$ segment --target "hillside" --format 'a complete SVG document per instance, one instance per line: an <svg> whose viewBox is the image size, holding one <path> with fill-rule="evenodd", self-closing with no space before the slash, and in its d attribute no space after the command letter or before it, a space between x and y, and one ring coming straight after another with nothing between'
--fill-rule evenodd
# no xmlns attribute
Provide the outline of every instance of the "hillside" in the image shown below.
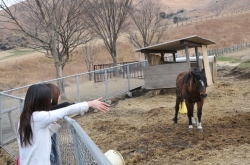
<svg viewBox="0 0 250 165"><path fill-rule="evenodd" d="M208 49L221 48L230 46L246 42L250 42L250 27L248 26L250 23L250 11L245 11L245 12L233 15L213 17L212 19L203 19L202 21L189 23L183 25L179 24L178 27L172 27L172 25L177 26L172 23L170 28L166 32L162 41L164 42L193 35L198 35L212 40L217 43L208 47ZM43 54L36 53L34 54L28 53L27 57L25 54L19 55L20 51L14 50L12 51L0 51L0 90L8 89L17 87L28 84L46 80L55 78L55 71L53 62L51 59L45 58ZM174 12L184 8L187 13L204 13L209 11L205 9L213 4L211 0L188 0L184 1L178 0L174 0L165 4ZM139 53L134 53L135 48L130 43L125 36L120 38L119 38L117 51L118 53L118 62L124 62L144 59L143 55ZM85 72L86 68L84 62L81 58L81 48L80 48L74 52L72 57L72 61L65 66L64 72L64 76ZM111 63L112 60L108 52L104 46L100 45L100 51L95 64ZM0 33L0 42L6 42L3 36L7 36L11 41L16 42L15 38L16 34ZM250 2L245 0L238 0L237 10L241 8L244 3L246 8ZM235 3L234 1L228 1L227 9L224 11L231 11ZM204 17L207 15L201 15ZM210 12L211 14L215 13Z"/></svg>
<svg viewBox="0 0 250 165"><path fill-rule="evenodd" d="M216 42L216 45L212 45L212 46L208 48L221 48L230 46L247 42L250 42L250 29L249 25L250 21L250 11L248 12L234 15L226 17L216 17L212 19L204 20L200 22L195 22L187 25L176 27L178 28L172 28L168 30L165 41L166 40L171 40L188 36L196 34L201 36L212 40Z"/></svg>
<svg viewBox="0 0 250 165"><path fill-rule="evenodd" d="M164 36L163 41L164 42L193 35L198 35L212 40L217 43L208 47L208 49L228 47L234 45L246 42L250 42L250 11L245 11L247 12L231 15L224 17L213 17L213 19L203 20L202 21L189 23L182 26L168 28ZM21 86L37 82L55 78L55 71L53 61L44 57L43 55L33 55L29 52L29 59L25 58L24 55L17 55L21 52L0 51L0 89L2 90ZM117 49L118 53L118 62L124 62L144 59L143 55L138 53L134 53L135 48L130 44L126 37L121 37L119 40ZM75 51L71 61L65 67L64 72L64 76L66 76L87 71L86 70L83 60L79 60L81 53L81 48ZM98 60L95 61L95 64L111 63L112 60L108 52L104 46L101 46L98 56ZM8 56L8 58L3 58L3 56ZM29 70L33 70L31 75ZM2 32L0 36L3 36Z"/></svg>
<svg viewBox="0 0 250 165"><path fill-rule="evenodd" d="M190 18L199 18L201 17L214 15L217 11L221 11L220 15L221 14L237 12L239 10L245 9L250 7L250 1L248 0L236 0L238 1L232 0L188 0L182 1L184 0L178 0L166 1L162 0L161 2L165 5L165 11L166 13L175 12L179 10L184 9L185 11L185 15Z"/></svg>
<svg viewBox="0 0 250 165"><path fill-rule="evenodd" d="M190 21L194 22L200 19L203 19L203 23L195 23L189 27L182 28L178 28L174 30L168 30L165 35L164 41L178 38L184 36L197 34L206 37L207 35L206 33L210 30L214 31L214 29L218 31L223 31L220 37L227 42L220 45L221 39L217 39L220 35L218 37L218 32L215 33L215 37L207 37L213 40L218 41L217 47L236 44L247 41L249 39L244 35L241 34L247 31L247 26L249 22L248 17L250 15L244 15L238 14L238 16L231 16L227 19L218 19L215 17L227 16L233 13L238 12L242 10L246 10L250 12L250 1L248 0L188 0L174 0L170 1L160 0L163 5L163 11L167 14L174 14L165 20L169 23L169 27L177 25L173 23L173 17L181 18L179 24L185 24L185 21ZM0 49L5 46L8 48L26 48L30 42L27 36L21 34L15 33L12 31L7 31L8 27L13 27L13 25L6 22L6 18L2 16L5 13L0 9ZM204 20L209 17L213 17L213 20L204 22ZM230 38L236 38L232 42ZM10 9L13 10L14 8L14 4ZM231 24L234 27L231 30ZM226 34L225 33L226 31L231 32ZM178 31L178 35L176 35L176 31ZM124 37L121 41L124 42ZM223 30L224 27L227 30ZM229 30L226 28L230 27ZM18 14L18 10L16 13Z"/></svg>

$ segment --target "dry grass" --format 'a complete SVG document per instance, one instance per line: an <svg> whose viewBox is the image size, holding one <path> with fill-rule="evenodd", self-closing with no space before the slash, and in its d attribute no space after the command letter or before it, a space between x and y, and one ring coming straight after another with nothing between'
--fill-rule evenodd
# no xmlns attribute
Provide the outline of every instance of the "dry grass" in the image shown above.
<svg viewBox="0 0 250 165"><path fill-rule="evenodd" d="M210 19L205 21L194 23L190 25L177 27L178 28L169 29L166 35L166 40L170 41L171 40L189 36L194 35L198 35L212 40L216 42L216 44L214 45L209 46L209 48L221 48L230 46L243 43L248 42L250 41L250 29L249 25L250 21L249 16L250 18L250 11L249 13L245 13L236 15L233 15L229 17L219 17L214 19Z"/></svg>
<svg viewBox="0 0 250 165"><path fill-rule="evenodd" d="M213 19L201 22L195 23L191 25L178 27L176 28L167 30L164 41L167 41L192 35L198 35L215 41L217 44L209 46L209 48L220 48L242 43L250 41L250 26L248 26L250 23L250 13L243 13L245 14L234 15L230 17L224 18ZM6 65L0 64L0 90L4 90L21 86L33 83L56 78L55 77L55 70L53 60L46 58L42 55L38 56L30 56L27 58L22 57L16 58L10 62ZM124 36L119 39L117 50L118 54L118 62L123 62L130 61L139 60L143 59L143 56L139 56L133 52L135 48L128 41L125 36ZM72 54L72 61L66 64L64 71L64 76L85 72L86 68L84 62L80 56L81 54L81 48L79 48ZM101 46L97 59L94 64L112 63L112 60L108 52L104 46Z"/></svg>
<svg viewBox="0 0 250 165"><path fill-rule="evenodd" d="M215 41L217 44L209 46L209 48L220 48L242 43L250 41L250 26L248 26L250 23L250 13L243 13L245 14L234 15L230 17L224 18L219 17L219 18L196 23L187 26L183 26L172 29L167 30L164 41L167 41L192 35L198 35ZM55 70L53 60L46 58L42 55L32 56L28 56L28 58L21 57L10 59L6 62L0 64L0 90L4 90L21 86L55 78ZM130 61L139 60L143 59L143 56L138 57L140 55L133 52L135 48L129 43L125 36L123 36L119 39L117 50L118 54L117 58L119 62L125 62ZM64 71L64 76L85 72L86 68L83 59L79 56L81 56L81 48L79 48L72 54L72 61L66 64ZM100 46L100 51L96 60L94 64L112 63L112 60L108 52L104 46Z"/></svg>
<svg viewBox="0 0 250 165"><path fill-rule="evenodd" d="M18 87L47 80L54 79L56 76L54 64L52 59L47 58L42 54L38 54L33 56L13 58L6 60L0 60L1 65L0 66L0 91ZM86 72L86 69L84 61L81 56L81 48L78 48L72 55L71 61L67 63L64 69L64 76L68 76L74 74ZM121 41L118 45L118 62L125 62L130 61L137 60L133 53L133 48L127 43L121 43ZM95 62L95 64L112 63L112 60L106 49L102 47Z"/></svg>

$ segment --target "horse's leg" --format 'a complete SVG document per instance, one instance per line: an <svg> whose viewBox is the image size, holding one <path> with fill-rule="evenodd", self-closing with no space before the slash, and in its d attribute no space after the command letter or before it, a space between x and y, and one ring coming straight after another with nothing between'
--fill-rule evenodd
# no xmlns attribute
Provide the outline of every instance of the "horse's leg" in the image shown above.
<svg viewBox="0 0 250 165"><path fill-rule="evenodd" d="M191 118L193 126L195 123L196 125L195 117L194 119L193 112ZM194 104L193 102L193 108L194 106L195 102Z"/></svg>
<svg viewBox="0 0 250 165"><path fill-rule="evenodd" d="M202 129L201 123L202 109L204 101L203 99L201 102L197 102L197 114L198 120L197 125L197 129Z"/></svg>
<svg viewBox="0 0 250 165"><path fill-rule="evenodd" d="M192 129L193 128L192 123L192 118L193 114L194 104L186 100L185 101L187 107L188 113L187 114L189 121L189 129Z"/></svg>
<svg viewBox="0 0 250 165"><path fill-rule="evenodd" d="M177 89L176 91L176 99L175 112L174 123L177 124L178 117L179 107L180 103L182 98L180 97L180 93Z"/></svg>
<svg viewBox="0 0 250 165"><path fill-rule="evenodd" d="M191 117L192 123L194 126L196 123L195 118L193 116Z"/></svg>

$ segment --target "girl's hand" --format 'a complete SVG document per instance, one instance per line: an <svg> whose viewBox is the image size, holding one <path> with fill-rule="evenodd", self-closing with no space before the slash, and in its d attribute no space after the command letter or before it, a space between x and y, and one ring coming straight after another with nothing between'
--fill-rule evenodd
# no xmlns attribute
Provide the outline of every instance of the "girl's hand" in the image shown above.
<svg viewBox="0 0 250 165"><path fill-rule="evenodd" d="M102 100L102 96L101 98L98 98L98 99L87 102L90 108L96 109L101 111L105 113L108 111L109 111L109 107L110 105L106 103L101 101Z"/></svg>

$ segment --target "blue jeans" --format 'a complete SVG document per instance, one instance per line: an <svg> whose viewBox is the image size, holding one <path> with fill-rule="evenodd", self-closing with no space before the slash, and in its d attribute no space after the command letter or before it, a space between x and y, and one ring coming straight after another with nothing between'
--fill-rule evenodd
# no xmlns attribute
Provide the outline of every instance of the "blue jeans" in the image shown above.
<svg viewBox="0 0 250 165"><path fill-rule="evenodd" d="M51 137L52 146L51 147L50 159L51 165L60 165L58 153L56 146L57 135L55 134L54 133Z"/></svg>

